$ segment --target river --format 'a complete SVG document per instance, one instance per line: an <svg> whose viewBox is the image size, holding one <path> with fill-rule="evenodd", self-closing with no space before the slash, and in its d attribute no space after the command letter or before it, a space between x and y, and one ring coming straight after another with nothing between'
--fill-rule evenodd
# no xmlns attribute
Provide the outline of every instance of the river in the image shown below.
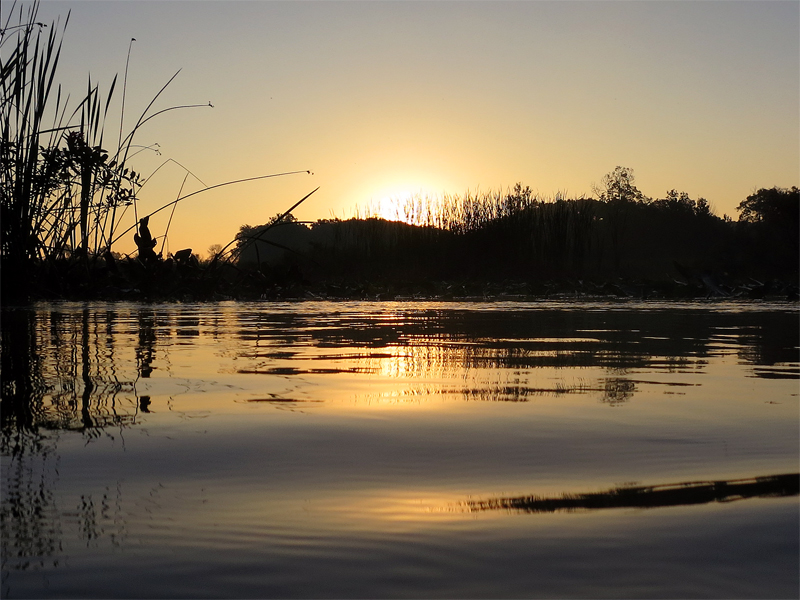
<svg viewBox="0 0 800 600"><path fill-rule="evenodd" d="M168 304L118 303L45 303L2 311L2 597L7 598L523 597L530 598L797 597L800 572L798 479L800 447L800 318L796 304L709 302L561 302L339 302Z"/></svg>

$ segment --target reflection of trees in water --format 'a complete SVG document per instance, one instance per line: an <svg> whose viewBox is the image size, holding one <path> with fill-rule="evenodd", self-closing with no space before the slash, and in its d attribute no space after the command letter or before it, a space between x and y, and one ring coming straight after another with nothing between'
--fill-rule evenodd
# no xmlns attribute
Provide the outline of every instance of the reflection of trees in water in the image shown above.
<svg viewBox="0 0 800 600"><path fill-rule="evenodd" d="M69 505L57 499L59 460L52 441L39 439L37 443L48 445L47 451L41 447L26 449L3 465L3 500L0 509L0 534L2 538L2 572L50 567L58 567L67 553L64 541L77 538L90 547L105 543L113 547L121 545L127 536L127 512L123 511L121 483L117 482L115 489L106 488L101 494L82 494L75 504ZM5 589L3 596L9 597ZM35 444L34 438L28 438Z"/></svg>
<svg viewBox="0 0 800 600"><path fill-rule="evenodd" d="M2 571L5 585L9 571L58 567L69 554L69 548L64 546L71 540L79 540L89 547L96 547L102 544L114 547L122 545L127 538L128 520L134 513L129 506L124 510L121 481L111 488L107 487L100 493L84 493L71 504L58 494L58 480L59 460L55 447L55 440L27 434L24 448L8 461L3 462L3 500L0 509L0 535L2 539ZM9 590L4 586L2 596L9 597Z"/></svg>
<svg viewBox="0 0 800 600"><path fill-rule="evenodd" d="M54 443L38 432L40 427L57 427L57 416L48 411L43 399L49 387L44 377L42 366L43 358L37 350L36 341L38 324L33 311L3 311L2 320L2 399L0 403L0 420L2 427L0 442L3 458L2 503L0 507L0 535L2 539L2 571L6 572L12 562L19 568L42 566L59 552L61 545L61 532L53 517L57 512L53 488L55 470Z"/></svg>
<svg viewBox="0 0 800 600"><path fill-rule="evenodd" d="M571 394L599 394L601 402L614 406L628 402L637 389L635 381L622 378L606 378L595 384L580 382L569 384L557 382L549 386L538 385L524 381L518 381L506 384L497 384L481 381L472 386L452 386L444 383L430 384L413 384L403 388L370 394L364 397L364 401L395 402L413 402L425 397L436 396L451 396L460 398L466 401L503 402L526 402L537 397L556 397Z"/></svg>
<svg viewBox="0 0 800 600"><path fill-rule="evenodd" d="M612 405L617 405L628 401L633 395L636 390L636 386L633 381L623 378L615 377L605 379L603 393L602 402Z"/></svg>
<svg viewBox="0 0 800 600"><path fill-rule="evenodd" d="M117 546L126 538L127 519L137 508L122 511L123 497L121 482L99 492L90 489L66 505L58 492L58 438L78 434L90 441L104 435L113 438L115 431L135 425L140 412L149 412L150 396L137 394L136 380L150 378L158 358L166 360L169 339L175 336L185 338L199 336L201 322L194 310L155 310L148 306L131 310L124 306L109 308L44 307L27 309L4 309L0 320L2 352L2 398L0 402L0 450L3 456L2 507L0 511L0 532L2 536L2 571L57 565L64 552L63 540L80 539L90 546L105 543ZM207 330L215 337L230 336L228 315L208 317ZM155 488L145 500L149 511L159 490Z"/></svg>
<svg viewBox="0 0 800 600"><path fill-rule="evenodd" d="M755 370L757 376L798 377L798 315L793 313L741 312L660 309L632 310L611 306L600 309L464 310L420 309L410 305L385 312L371 308L314 309L305 313L302 304L294 311L231 304L160 309L152 306L66 310L55 309L3 311L3 382L2 419L5 443L14 444L10 432L28 429L70 429L94 436L110 427L125 427L135 422L137 413L147 411L151 398L137 394L135 380L151 378L158 362L167 360L169 343L200 341L207 336L221 341L219 354L247 359L245 371L281 374L337 372L364 373L419 379L464 377L464 371L501 370L520 373L519 382L510 378L469 387L477 397L485 390L498 388L502 398L520 400L530 393L553 389L555 394L577 391L572 382L527 385L530 372L542 368L563 369L602 368L607 375L580 387L601 390L603 401L614 404L627 401L637 388L626 380L637 370L689 373L703 372L711 357L730 353L755 366L779 365L778 370Z"/></svg>
<svg viewBox="0 0 800 600"><path fill-rule="evenodd" d="M727 502L758 497L784 497L800 495L800 474L792 473L743 479L714 481L697 481L649 486L629 486L613 488L608 491L578 494L566 494L555 497L536 496L502 497L463 503L467 511L474 512L497 510L525 513L544 513L560 511L568 512L614 508L649 508L703 504L714 502Z"/></svg>
<svg viewBox="0 0 800 600"><path fill-rule="evenodd" d="M2 321L2 357L3 381L2 412L4 441L11 442L14 430L72 430L95 436L110 427L124 427L134 424L140 407L149 403L146 397L139 399L135 387L136 379L151 377L159 351L159 338L177 336L194 336L199 325L198 318L160 314L147 308L132 313L87 308L80 310L5 310Z"/></svg>
<svg viewBox="0 0 800 600"><path fill-rule="evenodd" d="M703 367L708 359L721 351L716 345L718 330L726 328L743 329L754 326L772 331L789 331L797 345L798 318L790 313L744 312L716 312L712 309L674 310L668 309L629 310L609 306L607 310L584 310L580 308L519 310L504 311L426 310L402 309L390 315L340 315L335 318L313 315L288 319L278 315L262 329L262 339L272 338L277 345L282 338L290 338L295 344L307 336L315 346L332 349L346 347L382 348L428 345L441 346L461 344L474 347L463 354L476 367L479 360L500 362L507 368L548 366L559 367L600 366L609 369L651 369L669 371L696 370ZM775 340L741 337L739 343L772 345ZM253 328L249 326L242 330L252 337Z"/></svg>
<svg viewBox="0 0 800 600"><path fill-rule="evenodd" d="M122 483L117 482L115 488L106 487L100 495L82 494L76 512L68 516L76 520L81 539L85 540L86 546L97 546L101 540L107 540L112 547L119 547L127 537L127 520L122 508Z"/></svg>
<svg viewBox="0 0 800 600"><path fill-rule="evenodd" d="M3 490L0 508L0 536L2 540L2 571L50 566L58 566L58 556L62 550L62 529L54 491L57 476L58 460L50 441L23 431L17 439L14 458L3 461ZM8 592L4 589L4 596L8 597Z"/></svg>
<svg viewBox="0 0 800 600"><path fill-rule="evenodd" d="M4 390L3 397L3 440L16 431L57 430L76 430L88 435L97 435L108 426L123 427L134 423L136 415L136 403L132 402L133 380L120 380L117 368L117 341L113 331L115 314L85 309L79 312L41 311L9 311L4 313L2 322ZM6 376L13 383L5 385ZM31 384L25 385L26 378L30 378Z"/></svg>
<svg viewBox="0 0 800 600"><path fill-rule="evenodd" d="M772 378L788 378L795 379L800 378L800 326L796 323L788 324L776 315L766 315L764 321L754 326L742 328L738 333L738 341L741 345L739 353L740 360L755 365L754 374L759 377Z"/></svg>
<svg viewBox="0 0 800 600"><path fill-rule="evenodd" d="M524 373L543 368L562 369L602 368L607 374L588 385L544 386L523 381L484 382L464 389L464 399L476 399L524 401L529 395L599 391L602 401L614 406L628 401L638 389L630 374L641 370L669 373L703 373L714 356L737 353L748 362L760 362L765 355L779 351L784 361L790 359L782 348L791 348L786 336L794 339L793 359L796 369L797 314L775 312L715 312L713 308L684 310L657 307L639 310L610 305L599 311L576 308L519 310L468 310L416 309L411 305L385 313L343 310L336 314L271 313L247 310L236 316L240 339L243 343L236 356L248 359L248 365L239 372L291 375L331 372L367 373L400 379L468 378L464 373L494 369ZM739 335L721 343L720 331L747 331L751 330L784 332L768 336ZM307 361L322 361L342 368L318 369ZM394 395L398 397L418 396L417 387ZM323 353L304 351L309 347L327 350ZM452 393L445 386L432 393ZM758 377L770 375L756 370Z"/></svg>
<svg viewBox="0 0 800 600"><path fill-rule="evenodd" d="M151 397L137 394L135 381L152 377L175 337L189 343L206 337L219 342L219 355L241 357L264 370L286 368L298 372L340 372L380 374L412 383L398 392L407 400L433 394L452 394L465 400L522 402L538 395L597 393L603 402L617 405L629 400L643 382L633 378L634 371L703 373L710 359L727 353L755 366L790 365L782 376L798 378L798 315L794 313L715 313L713 309L684 311L564 310L477 311L405 308L389 313L356 309L335 314L325 310L271 313L268 305L255 310L234 305L213 305L199 309L113 308L2 310L2 384L0 449L3 455L3 500L0 515L3 569L32 567L59 560L66 528L75 529L86 544L122 543L130 511L123 511L122 486L84 493L72 506L57 506L57 434L66 431L92 438L135 424L139 412L147 412ZM536 382L531 376L538 369L568 370L600 367L605 375L594 380ZM323 367L342 362L344 369L298 368L321 363Z"/></svg>
<svg viewBox="0 0 800 600"><path fill-rule="evenodd" d="M136 380L151 378L158 359L168 363L168 347L174 338L194 338L200 335L201 320L196 310L156 310L148 306L130 310L123 305L123 309L56 307L2 310L2 417L3 453L13 454L14 439L21 431L76 430L88 436L97 436L112 428L127 427L135 423L138 413L146 410L150 400L149 396L138 396ZM220 322L211 323L210 335L230 335L230 323L225 316ZM208 322L216 320L211 314Z"/></svg>
<svg viewBox="0 0 800 600"><path fill-rule="evenodd" d="M48 387L42 372L42 358L36 350L37 321L33 312L24 310L16 311L4 311L0 323L2 334L0 341L2 352L2 398L0 402L0 422L2 426L2 454L7 455L21 451L24 441L24 434L37 428L42 421L46 421L50 418L44 408L42 399Z"/></svg>
<svg viewBox="0 0 800 600"><path fill-rule="evenodd" d="M561 396L571 394L582 394L594 392L600 392L604 390L580 382L568 385L558 381L550 387L516 384L493 384L486 382L482 382L471 387L463 386L455 386L439 383L417 383L387 391L367 394L362 397L356 396L356 400L361 400L369 404L373 402L386 403L413 403L434 396L451 396L468 402L472 401L491 402L527 402L538 397L553 396Z"/></svg>

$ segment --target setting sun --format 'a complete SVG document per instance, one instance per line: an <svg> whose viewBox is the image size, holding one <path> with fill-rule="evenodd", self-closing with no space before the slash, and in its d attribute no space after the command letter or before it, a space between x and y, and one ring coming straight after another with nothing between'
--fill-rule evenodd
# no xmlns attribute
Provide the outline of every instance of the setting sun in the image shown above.
<svg viewBox="0 0 800 600"><path fill-rule="evenodd" d="M405 221L407 220L404 210L404 206L415 198L423 195L422 190L412 191L408 188L399 187L388 190L381 190L377 201L372 202L370 207L374 215L387 220L398 221Z"/></svg>

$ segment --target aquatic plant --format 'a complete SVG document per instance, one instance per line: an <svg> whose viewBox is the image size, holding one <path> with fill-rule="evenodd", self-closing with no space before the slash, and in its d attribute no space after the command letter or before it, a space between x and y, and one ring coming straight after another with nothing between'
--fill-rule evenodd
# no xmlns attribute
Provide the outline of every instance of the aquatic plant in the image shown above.
<svg viewBox="0 0 800 600"><path fill-rule="evenodd" d="M106 132L114 114L111 109L117 82L116 76L105 95L90 77L86 93L74 108L55 81L63 35L69 20L55 21L48 27L37 20L39 1L26 8L13 6L0 32L0 149L0 220L2 231L0 254L3 274L2 294L5 299L25 299L37 275L51 281L92 279L98 269L118 272L112 245L133 230L139 253L138 259L146 268L155 267L163 260L163 252L156 254L157 237L148 230L149 217L171 207L168 229L178 203L198 194L228 185L311 171L302 170L258 176L211 185L187 194L178 193L178 198L149 213L142 215L137 206L137 196L148 180L130 166L130 160L144 150L158 151L157 146L140 146L133 143L138 132L147 122L169 111L213 106L209 103L177 105L156 110L155 103L174 80L180 70L161 87L129 130L124 129L128 65L134 40L129 45L119 109L119 130L115 144L109 146ZM126 229L122 221L133 216L133 224ZM129 287L135 287L136 281L128 281ZM162 165L176 161L167 158Z"/></svg>
<svg viewBox="0 0 800 600"><path fill-rule="evenodd" d="M13 7L0 35L0 46L5 51L0 59L0 165L0 204L2 227L2 259L6 282L16 287L24 284L24 272L34 264L77 258L83 262L111 251L115 232L127 208L133 205L135 213L137 192L142 184L141 175L128 166L135 135L144 123L166 111L190 106L171 107L152 113L153 104L174 78L162 87L128 133L123 136L124 100L116 149L107 152L104 134L117 81L115 76L104 98L98 85L89 78L85 96L72 108L60 85L55 84L63 35L69 21L69 14L62 24L55 20L49 27L37 21L39 3L35 2L26 9ZM12 25L12 15L18 16Z"/></svg>

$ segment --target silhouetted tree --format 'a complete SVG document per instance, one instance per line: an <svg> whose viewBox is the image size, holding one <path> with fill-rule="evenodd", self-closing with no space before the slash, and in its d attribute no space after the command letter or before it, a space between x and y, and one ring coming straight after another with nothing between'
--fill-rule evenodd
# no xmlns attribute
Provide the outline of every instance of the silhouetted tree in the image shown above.
<svg viewBox="0 0 800 600"><path fill-rule="evenodd" d="M634 202L646 202L650 200L634 185L635 177L632 169L627 167L617 166L613 171L603 176L602 181L602 188L594 187L594 192L601 201L610 203L619 201Z"/></svg>
<svg viewBox="0 0 800 600"><path fill-rule="evenodd" d="M797 275L800 250L800 191L797 187L787 188L774 187L770 189L763 188L748 197L738 205L737 209L740 213L739 226L740 244L751 264L758 265L758 270L769 276Z"/></svg>
<svg viewBox="0 0 800 600"><path fill-rule="evenodd" d="M737 206L737 210L741 213L738 220L751 223L762 222L772 225L787 221L793 224L796 231L800 216L800 189L793 187L789 189L774 187L770 189L763 188L748 197Z"/></svg>
<svg viewBox="0 0 800 600"><path fill-rule="evenodd" d="M658 208L678 214L684 214L700 216L711 216L711 211L708 202L703 197L693 201L686 192L679 192L673 189L667 192L667 197L663 199L658 199L653 201L653 205Z"/></svg>
<svg viewBox="0 0 800 600"><path fill-rule="evenodd" d="M207 251L209 258L212 258L218 254L223 251L223 246L220 244L213 244L208 247Z"/></svg>
<svg viewBox="0 0 800 600"><path fill-rule="evenodd" d="M635 179L632 169L626 167L618 166L612 172L605 175L602 180L602 187L594 187L594 191L600 201L605 204L604 217L610 243L614 271L619 271L622 257L626 252L624 247L628 232L630 216L636 204L646 203L650 201L634 184Z"/></svg>

